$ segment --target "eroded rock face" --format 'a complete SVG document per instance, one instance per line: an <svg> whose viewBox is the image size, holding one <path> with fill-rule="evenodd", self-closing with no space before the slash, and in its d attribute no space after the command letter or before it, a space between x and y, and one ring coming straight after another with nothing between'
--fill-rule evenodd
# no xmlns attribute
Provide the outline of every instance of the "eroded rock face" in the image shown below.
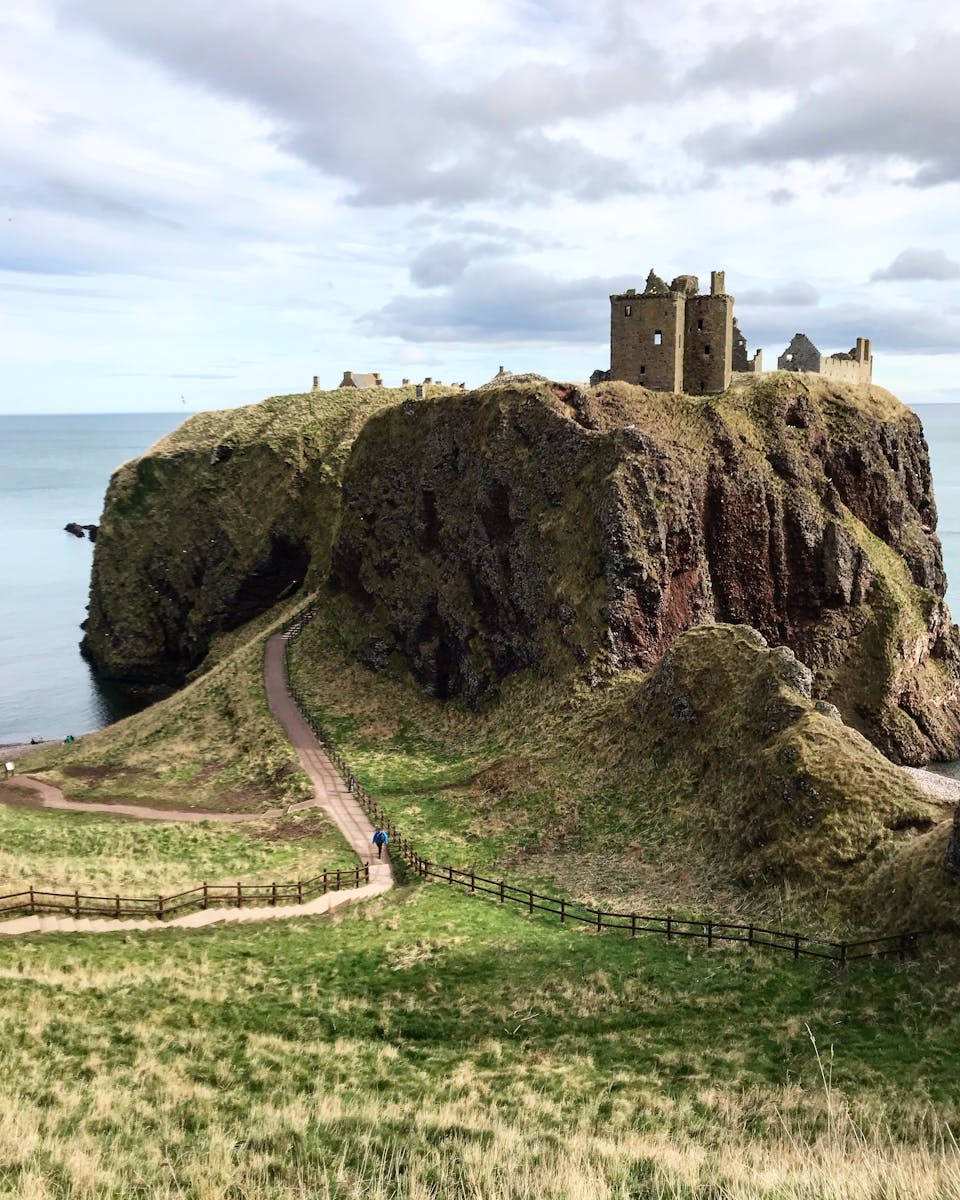
<svg viewBox="0 0 960 1200"><path fill-rule="evenodd" d="M331 532L339 500L339 475L350 441L372 411L398 400L384 388L381 396L358 399L333 392L281 397L248 408L196 415L143 456L119 468L110 482L95 552L83 650L103 676L120 682L141 685L177 685L203 661L216 634L234 629L299 591L312 571L322 578L328 567Z"/></svg>
<svg viewBox="0 0 960 1200"><path fill-rule="evenodd" d="M812 689L890 755L912 762L960 753L959 646L942 598L945 587L926 447L918 418L881 389L851 389L802 376L774 375L707 402L603 382L586 394L562 385L535 384L406 405L371 419L356 442L345 474L342 517L332 559L332 582L352 599L359 616L358 654L379 669L399 652L426 687L441 697L460 695L472 703L512 670L581 668L589 673L653 665L683 629L715 620L749 624L773 644L788 645L813 671Z"/></svg>

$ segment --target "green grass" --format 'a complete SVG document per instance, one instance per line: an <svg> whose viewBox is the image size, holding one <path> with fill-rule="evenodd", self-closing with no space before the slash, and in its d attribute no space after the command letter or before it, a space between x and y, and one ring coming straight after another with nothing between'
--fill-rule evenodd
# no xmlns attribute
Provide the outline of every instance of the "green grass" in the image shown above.
<svg viewBox="0 0 960 1200"><path fill-rule="evenodd" d="M816 708L791 683L799 668L787 651L766 649L754 633L730 627L689 631L676 641L666 661L647 677L626 671L596 690L567 680L561 687L528 673L511 677L479 713L453 702L437 703L406 678L376 675L355 663L340 642L336 610L322 606L315 620L292 646L293 676L343 750L354 771L424 857L611 908L658 914L746 917L824 935L855 929L865 933L929 925L922 912L877 905L876 870L931 825L950 818L856 733ZM948 884L927 871L927 888L911 909L936 902L939 925L950 904ZM696 722L681 722L672 709L676 696L694 703Z"/></svg>
<svg viewBox="0 0 960 1200"><path fill-rule="evenodd" d="M151 822L63 811L38 811L0 806L0 894L18 891L30 886L47 890L76 890L94 894L153 895L170 893L203 882L285 882L311 876L319 870L353 867L357 859L340 834L321 813L311 809L289 816L234 825L205 822L193 824Z"/></svg>
<svg viewBox="0 0 960 1200"><path fill-rule="evenodd" d="M211 669L175 694L126 719L73 743L24 752L17 764L19 773L36 773L61 787L68 799L226 812L255 812L311 797L313 791L283 730L269 712L263 681L263 656L266 637L284 627L305 601L302 597L252 624L246 644L225 638Z"/></svg>
<svg viewBox="0 0 960 1200"><path fill-rule="evenodd" d="M958 1114L953 1052L959 1031L956 968L930 980L931 965L877 965L850 971L645 940L636 942L569 929L433 885L418 885L330 919L185 935L169 931L138 938L56 936L0 945L0 1193L34 1197L428 1197L639 1197L654 1196L903 1197L947 1195L957 1180L957 1155L935 1139ZM826 1090L807 1026L833 1074ZM801 1191L797 1180L816 1169L820 1186Z"/></svg>

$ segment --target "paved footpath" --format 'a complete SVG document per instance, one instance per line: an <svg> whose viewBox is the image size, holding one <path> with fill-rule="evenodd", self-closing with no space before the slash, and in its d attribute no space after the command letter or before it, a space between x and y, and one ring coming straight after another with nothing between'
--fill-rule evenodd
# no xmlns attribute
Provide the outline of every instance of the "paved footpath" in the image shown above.
<svg viewBox="0 0 960 1200"><path fill-rule="evenodd" d="M265 687L270 710L285 729L315 790L315 798L290 807L290 811L319 806L326 812L364 863L369 863L369 883L359 888L332 892L302 905L239 909L233 908L200 910L168 921L137 919L124 920L75 918L54 916L30 916L0 923L0 936L45 932L118 932L130 930L153 931L170 928L197 928L211 924L287 919L323 913L339 905L376 897L393 887L394 879L388 853L379 862L373 853L373 827L368 817L348 790L287 692L284 665L284 635L276 635L267 640L265 663ZM247 814L172 814L163 810L142 810L128 815L170 820L249 819ZM96 805L83 808L118 813L133 806ZM48 807L79 807L66 801Z"/></svg>

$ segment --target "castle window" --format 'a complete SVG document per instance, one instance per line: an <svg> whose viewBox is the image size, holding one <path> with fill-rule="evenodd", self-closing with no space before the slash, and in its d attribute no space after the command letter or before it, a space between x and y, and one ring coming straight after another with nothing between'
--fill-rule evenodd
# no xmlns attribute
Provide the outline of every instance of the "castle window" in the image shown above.
<svg viewBox="0 0 960 1200"><path fill-rule="evenodd" d="M654 345L658 345L658 346L662 344L663 337L661 329L654 332Z"/></svg>
<svg viewBox="0 0 960 1200"><path fill-rule="evenodd" d="M785 358L787 362L792 362L794 357L795 356L791 353L787 353L789 354L786 354Z"/></svg>
<svg viewBox="0 0 960 1200"><path fill-rule="evenodd" d="M710 354L710 348L709 344L704 346L704 350L703 352L705 357L709 356Z"/></svg>
<svg viewBox="0 0 960 1200"><path fill-rule="evenodd" d="M628 304L624 308L624 315L628 317L632 315L632 306Z"/></svg>
<svg viewBox="0 0 960 1200"><path fill-rule="evenodd" d="M645 375L645 371L646 371L645 365L641 365L640 368L640 375Z"/></svg>
<svg viewBox="0 0 960 1200"><path fill-rule="evenodd" d="M703 331L704 324L703 319L698 319L697 326L698 331Z"/></svg>

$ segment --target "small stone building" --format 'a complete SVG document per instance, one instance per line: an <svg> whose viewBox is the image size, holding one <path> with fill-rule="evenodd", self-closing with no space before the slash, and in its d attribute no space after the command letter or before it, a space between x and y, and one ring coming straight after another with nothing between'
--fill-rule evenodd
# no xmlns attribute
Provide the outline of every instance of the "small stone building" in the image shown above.
<svg viewBox="0 0 960 1200"><path fill-rule="evenodd" d="M361 373L349 371L344 371L343 381L338 385L340 388L351 387L363 389L369 388L382 387L383 383L380 373Z"/></svg>

